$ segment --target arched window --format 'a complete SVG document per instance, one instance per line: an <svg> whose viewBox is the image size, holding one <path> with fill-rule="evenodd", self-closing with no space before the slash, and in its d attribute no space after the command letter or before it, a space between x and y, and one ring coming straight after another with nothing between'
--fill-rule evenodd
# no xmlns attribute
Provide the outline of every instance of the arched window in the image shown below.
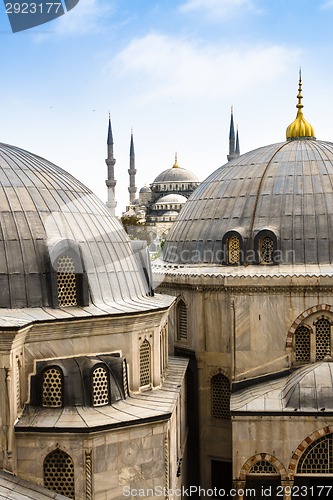
<svg viewBox="0 0 333 500"><path fill-rule="evenodd" d="M75 499L74 467L72 459L68 454L61 450L57 449L50 453L45 457L43 466L44 478L44 486L49 489L72 499Z"/></svg>
<svg viewBox="0 0 333 500"><path fill-rule="evenodd" d="M311 443L302 455L298 463L297 470L297 474L333 474L333 436L332 433L320 438Z"/></svg>
<svg viewBox="0 0 333 500"><path fill-rule="evenodd" d="M140 347L140 386L142 387L150 384L151 378L151 350L150 345L147 339L145 339L142 343Z"/></svg>
<svg viewBox="0 0 333 500"><path fill-rule="evenodd" d="M42 385L42 405L45 407L52 407L54 408L63 406L62 385L62 373L60 369L56 367L52 367L47 369L43 374Z"/></svg>
<svg viewBox="0 0 333 500"><path fill-rule="evenodd" d="M235 265L240 263L241 251L240 241L238 237L234 235L234 236L229 237L227 241L227 263Z"/></svg>
<svg viewBox="0 0 333 500"><path fill-rule="evenodd" d="M265 236L259 239L259 263L262 264L273 264L274 262L274 243L273 239L269 236Z"/></svg>
<svg viewBox="0 0 333 500"><path fill-rule="evenodd" d="M223 373L218 373L212 377L211 382L211 400L212 418L216 419L225 420L230 420L230 383L227 377L222 374Z"/></svg>
<svg viewBox="0 0 333 500"><path fill-rule="evenodd" d="M304 325L297 326L295 333L295 357L297 362L310 362L311 358L311 353L310 342L311 332L310 328Z"/></svg>
<svg viewBox="0 0 333 500"><path fill-rule="evenodd" d="M77 297L77 282L75 266L74 260L70 254L64 254L58 259L57 266L57 283L58 303L59 307L74 306L78 304Z"/></svg>
<svg viewBox="0 0 333 500"><path fill-rule="evenodd" d="M179 300L179 301L176 308L177 326L177 339L180 340L187 341L188 321L187 308L185 303L183 300Z"/></svg>
<svg viewBox="0 0 333 500"><path fill-rule="evenodd" d="M246 479L246 489L249 491L255 491L255 498L264 500L266 498L265 493L270 492L270 498L277 498L277 492L281 485L281 477L274 465L269 462L265 460L260 460L253 464L250 469Z"/></svg>
<svg viewBox="0 0 333 500"><path fill-rule="evenodd" d="M327 356L331 356L331 323L329 319L324 317L321 317L315 321L316 337L316 360L318 361L323 360Z"/></svg>
<svg viewBox="0 0 333 500"><path fill-rule="evenodd" d="M109 404L109 387L108 372L103 366L99 366L93 370L92 377L92 388L93 402L93 406L103 406Z"/></svg>

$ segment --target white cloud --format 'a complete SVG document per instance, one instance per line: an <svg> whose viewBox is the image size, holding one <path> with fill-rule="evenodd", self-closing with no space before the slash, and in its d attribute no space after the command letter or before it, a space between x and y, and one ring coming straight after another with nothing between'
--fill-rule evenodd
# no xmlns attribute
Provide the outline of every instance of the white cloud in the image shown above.
<svg viewBox="0 0 333 500"><path fill-rule="evenodd" d="M199 11L206 13L210 17L214 19L223 19L233 17L240 14L250 10L256 10L253 0L187 0L181 7L181 11L186 12L192 12Z"/></svg>
<svg viewBox="0 0 333 500"><path fill-rule="evenodd" d="M112 10L112 2L107 3L103 0L80 0L77 6L60 18L57 31L63 34L80 34L95 31L99 31L101 27L101 23L105 14Z"/></svg>
<svg viewBox="0 0 333 500"><path fill-rule="evenodd" d="M47 30L37 34L35 38L39 41L42 41L52 35L80 35L95 32L99 32L103 30L103 21L106 15L114 10L114 2L110 0L80 0L76 6L55 20L47 24Z"/></svg>
<svg viewBox="0 0 333 500"><path fill-rule="evenodd" d="M333 0L328 0L326 1L320 5L320 8L323 9L328 9L333 8Z"/></svg>
<svg viewBox="0 0 333 500"><path fill-rule="evenodd" d="M141 38L135 39L121 52L115 58L108 67L108 71L126 78L130 78L135 88L136 99L140 97L147 102L163 97L188 99L197 98L212 99L248 90L266 81L271 81L288 67L290 62L294 62L296 53L286 47L278 45L231 47L209 44L204 45L188 39L171 37L158 34L149 34Z"/></svg>

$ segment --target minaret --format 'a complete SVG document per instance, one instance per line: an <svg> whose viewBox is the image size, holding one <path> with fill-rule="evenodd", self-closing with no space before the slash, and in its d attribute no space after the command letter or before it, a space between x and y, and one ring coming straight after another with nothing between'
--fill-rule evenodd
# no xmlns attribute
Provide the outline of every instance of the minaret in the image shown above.
<svg viewBox="0 0 333 500"><path fill-rule="evenodd" d="M115 197L115 191L116 181L114 178L114 166L117 160L114 158L113 145L113 139L110 114L109 112L108 134L107 139L107 159L105 160L107 167L108 172L107 173L107 177L106 184L108 192L108 199L106 204L111 214L115 216L115 210L117 203Z"/></svg>
<svg viewBox="0 0 333 500"><path fill-rule="evenodd" d="M131 131L130 152L130 167L128 171L130 179L129 187L128 189L130 196L130 205L132 205L136 197L136 194L137 188L135 184L135 176L137 171L135 168L135 156L134 147L133 134L133 130Z"/></svg>
<svg viewBox="0 0 333 500"><path fill-rule="evenodd" d="M237 157L240 156L240 150L239 139L238 126L237 128L236 137L236 141L235 154Z"/></svg>
<svg viewBox="0 0 333 500"><path fill-rule="evenodd" d="M238 128L237 131L237 138L235 138L235 133L233 115L233 107L231 107L230 132L229 130L229 153L227 156L228 161L232 160L234 158L239 156L240 154L239 149L239 145Z"/></svg>

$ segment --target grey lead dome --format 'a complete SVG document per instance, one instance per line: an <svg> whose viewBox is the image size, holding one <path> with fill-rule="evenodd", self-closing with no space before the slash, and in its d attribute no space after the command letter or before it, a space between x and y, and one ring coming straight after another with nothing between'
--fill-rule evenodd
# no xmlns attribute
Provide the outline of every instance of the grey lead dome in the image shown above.
<svg viewBox="0 0 333 500"><path fill-rule="evenodd" d="M57 248L63 248L67 244L78 245L89 288L89 303L100 304L128 303L147 294L147 288L142 279L126 233L116 218L111 216L105 205L87 188L72 176L43 158L13 146L0 144L0 308L19 308L52 306L50 298L50 275Z"/></svg>
<svg viewBox="0 0 333 500"><path fill-rule="evenodd" d="M223 237L229 232L235 232L242 237L245 252L251 251L257 234L261 231L268 231L276 236L277 247L282 257L279 264L315 264L332 263L333 257L332 237L333 229L333 143L315 140L294 140L271 145L247 153L229 162L210 175L195 191L186 203L169 233L164 246L164 260L168 262L187 263L221 263L219 251L221 250Z"/></svg>

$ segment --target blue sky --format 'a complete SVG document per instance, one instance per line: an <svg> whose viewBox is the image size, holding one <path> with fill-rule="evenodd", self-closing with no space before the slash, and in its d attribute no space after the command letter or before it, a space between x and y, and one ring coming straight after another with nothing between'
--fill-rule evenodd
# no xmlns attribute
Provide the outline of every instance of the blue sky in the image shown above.
<svg viewBox="0 0 333 500"><path fill-rule="evenodd" d="M302 65L304 115L314 126L318 140L333 140L331 117L333 113L333 67L331 63L333 48L333 1L317 0L81 0L77 7L60 18L37 28L12 35L3 3L0 4L1 90L0 141L16 145L40 155L69 171L93 190L105 202L107 198L105 183L106 171L105 161L108 112L111 112L116 162L118 213L124 210L127 200L130 131L133 126L135 146L138 188L151 181L163 170L172 166L176 150L180 165L195 172L201 180L226 161L230 107L234 105L234 118L239 127L241 152L284 140L286 127L295 118L298 71Z"/></svg>

